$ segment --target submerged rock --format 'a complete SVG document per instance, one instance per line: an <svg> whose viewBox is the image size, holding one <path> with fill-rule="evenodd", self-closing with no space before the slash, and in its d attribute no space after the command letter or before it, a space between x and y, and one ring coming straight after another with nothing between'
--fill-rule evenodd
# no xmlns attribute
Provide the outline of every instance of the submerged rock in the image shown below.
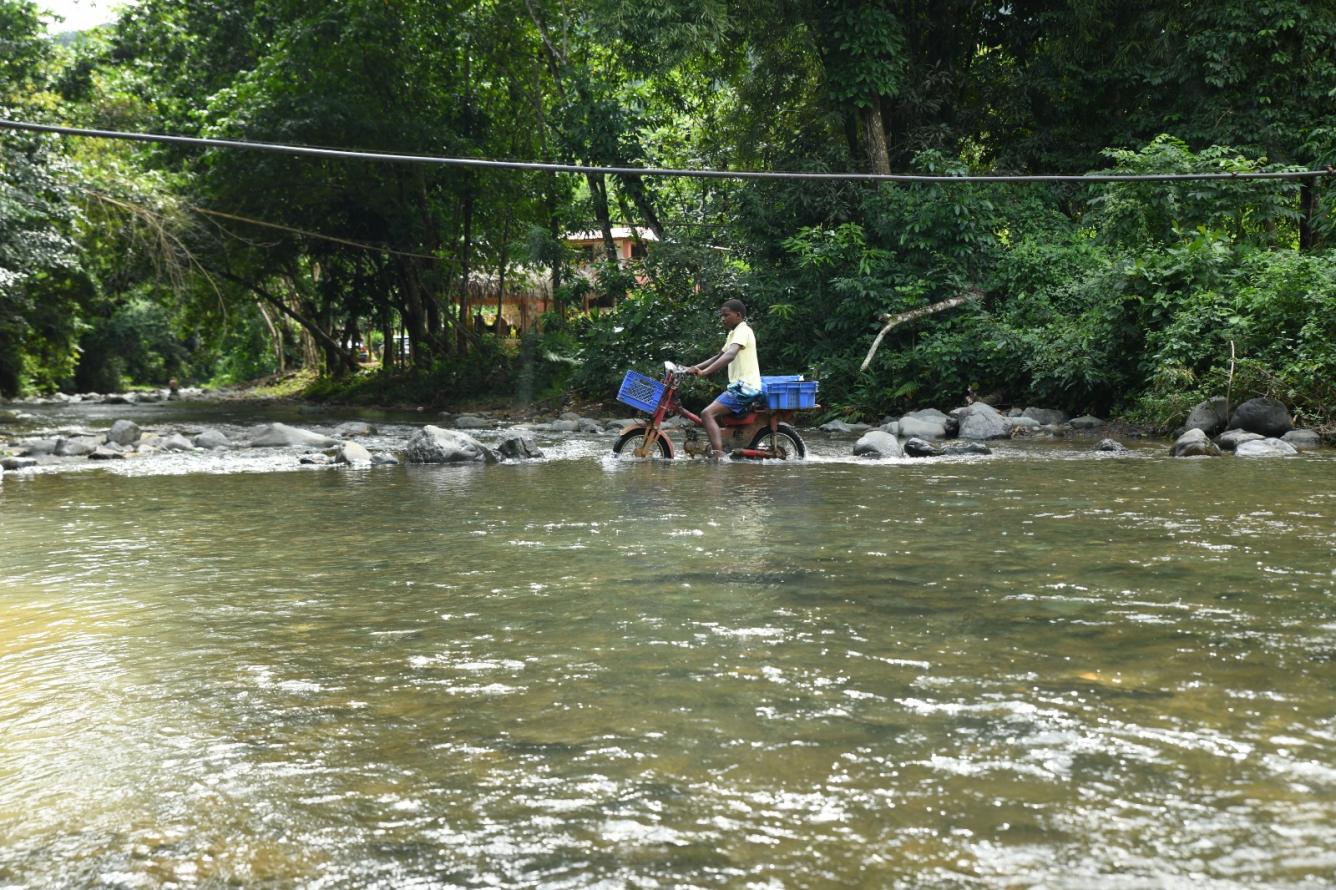
<svg viewBox="0 0 1336 890"><path fill-rule="evenodd" d="M1292 456L1298 454L1297 449L1281 439L1269 437L1240 443L1236 450L1236 454L1241 457L1263 457Z"/></svg>
<svg viewBox="0 0 1336 890"><path fill-rule="evenodd" d="M37 466L38 462L35 458L29 457L5 457L0 459L0 469L15 471Z"/></svg>
<svg viewBox="0 0 1336 890"><path fill-rule="evenodd" d="M1092 450L1099 452L1120 453L1127 452L1128 449L1121 443L1111 438L1105 438L1096 444Z"/></svg>
<svg viewBox="0 0 1336 890"><path fill-rule="evenodd" d="M375 427L368 423L357 421L351 421L339 424L334 431L335 435L346 438L351 437L361 437L375 435L377 431Z"/></svg>
<svg viewBox="0 0 1336 890"><path fill-rule="evenodd" d="M1315 450L1321 446L1321 439L1317 432L1307 429L1295 429L1284 434L1281 439L1300 451Z"/></svg>
<svg viewBox="0 0 1336 890"><path fill-rule="evenodd" d="M539 449L531 438L524 436L512 436L505 439L498 447L497 451L502 458L513 460L537 459L543 457L543 452Z"/></svg>
<svg viewBox="0 0 1336 890"><path fill-rule="evenodd" d="M206 449L218 449L230 447L231 443L227 436L221 432L215 429L207 429L196 435L192 441L195 447Z"/></svg>
<svg viewBox="0 0 1336 890"><path fill-rule="evenodd" d="M917 437L911 437L902 445L905 455L912 457L939 457L945 453L943 449Z"/></svg>
<svg viewBox="0 0 1336 890"><path fill-rule="evenodd" d="M492 451L465 433L429 425L416 432L409 440L404 451L405 459L413 463L496 462L496 457Z"/></svg>
<svg viewBox="0 0 1336 890"><path fill-rule="evenodd" d="M958 442L947 445L942 449L944 455L951 456L976 455L989 455L993 453L992 449L984 443L976 441L970 442Z"/></svg>
<svg viewBox="0 0 1336 890"><path fill-rule="evenodd" d="M853 455L875 458L898 458L904 456L904 452L898 440L890 434L880 430L873 430L865 433L855 444L853 448Z"/></svg>
<svg viewBox="0 0 1336 890"><path fill-rule="evenodd" d="M1220 455L1220 450L1201 429L1191 429L1184 433L1171 447L1170 452L1173 457L1216 456Z"/></svg>
<svg viewBox="0 0 1336 890"><path fill-rule="evenodd" d="M273 423L266 427L250 441L253 447L328 447L339 444L338 440L308 430L292 427L282 423Z"/></svg>

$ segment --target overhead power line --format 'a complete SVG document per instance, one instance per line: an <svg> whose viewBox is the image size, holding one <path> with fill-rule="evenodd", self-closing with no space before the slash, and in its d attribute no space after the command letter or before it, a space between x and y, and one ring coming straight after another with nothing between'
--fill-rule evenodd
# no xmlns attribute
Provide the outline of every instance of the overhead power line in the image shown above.
<svg viewBox="0 0 1336 890"><path fill-rule="evenodd" d="M399 153L358 151L272 143L139 133L70 127L0 119L0 129L49 133L62 135L215 148L240 149L309 157L428 165L469 169L509 170L653 177L752 180L843 181L917 183L1091 183L1143 181L1152 182L1224 180L1274 180L1303 179L1336 174L1332 166L1315 170L1238 173L1117 174L965 175L961 176L841 172L754 171L605 166L448 157Z"/></svg>

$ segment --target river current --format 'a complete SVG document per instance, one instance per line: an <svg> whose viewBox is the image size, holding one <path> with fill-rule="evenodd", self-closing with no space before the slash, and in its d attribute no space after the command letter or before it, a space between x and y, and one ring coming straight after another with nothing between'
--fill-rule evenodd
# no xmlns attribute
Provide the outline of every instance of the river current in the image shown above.
<svg viewBox="0 0 1336 890"><path fill-rule="evenodd" d="M613 461L606 435L539 439L549 457L525 464L299 469L293 452L119 462L93 471L7 474L0 486L0 887L739 887L1182 888L1330 887L1336 880L1336 464L1330 450L1286 459L1170 459L1162 442L1113 457L1091 453L1089 442L1003 443L988 457L867 462L848 457L852 438L808 434L813 459L795 464Z"/></svg>

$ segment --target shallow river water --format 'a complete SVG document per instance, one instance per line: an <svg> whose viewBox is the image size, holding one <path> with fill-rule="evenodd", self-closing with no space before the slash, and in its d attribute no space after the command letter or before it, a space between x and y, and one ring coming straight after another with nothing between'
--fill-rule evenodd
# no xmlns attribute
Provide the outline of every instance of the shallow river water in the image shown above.
<svg viewBox="0 0 1336 890"><path fill-rule="evenodd" d="M1336 883L1336 466L1331 451L1287 459L1169 459L1159 444L1110 460L1080 444L1005 444L990 458L865 463L846 458L851 441L812 434L812 461L766 465L614 462L597 436L546 443L550 459L522 465L297 469L291 453L262 466L238 462L8 475L0 485L0 887L300 886L307 887L1326 887Z"/></svg>

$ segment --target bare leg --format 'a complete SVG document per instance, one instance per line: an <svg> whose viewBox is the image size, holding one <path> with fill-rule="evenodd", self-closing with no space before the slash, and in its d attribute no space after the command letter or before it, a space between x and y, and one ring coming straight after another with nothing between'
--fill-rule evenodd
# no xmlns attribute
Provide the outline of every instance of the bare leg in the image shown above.
<svg viewBox="0 0 1336 890"><path fill-rule="evenodd" d="M701 414L702 421L710 441L713 455L721 457L724 453L721 428L718 421L718 417L730 412L729 407L717 400L709 405Z"/></svg>

